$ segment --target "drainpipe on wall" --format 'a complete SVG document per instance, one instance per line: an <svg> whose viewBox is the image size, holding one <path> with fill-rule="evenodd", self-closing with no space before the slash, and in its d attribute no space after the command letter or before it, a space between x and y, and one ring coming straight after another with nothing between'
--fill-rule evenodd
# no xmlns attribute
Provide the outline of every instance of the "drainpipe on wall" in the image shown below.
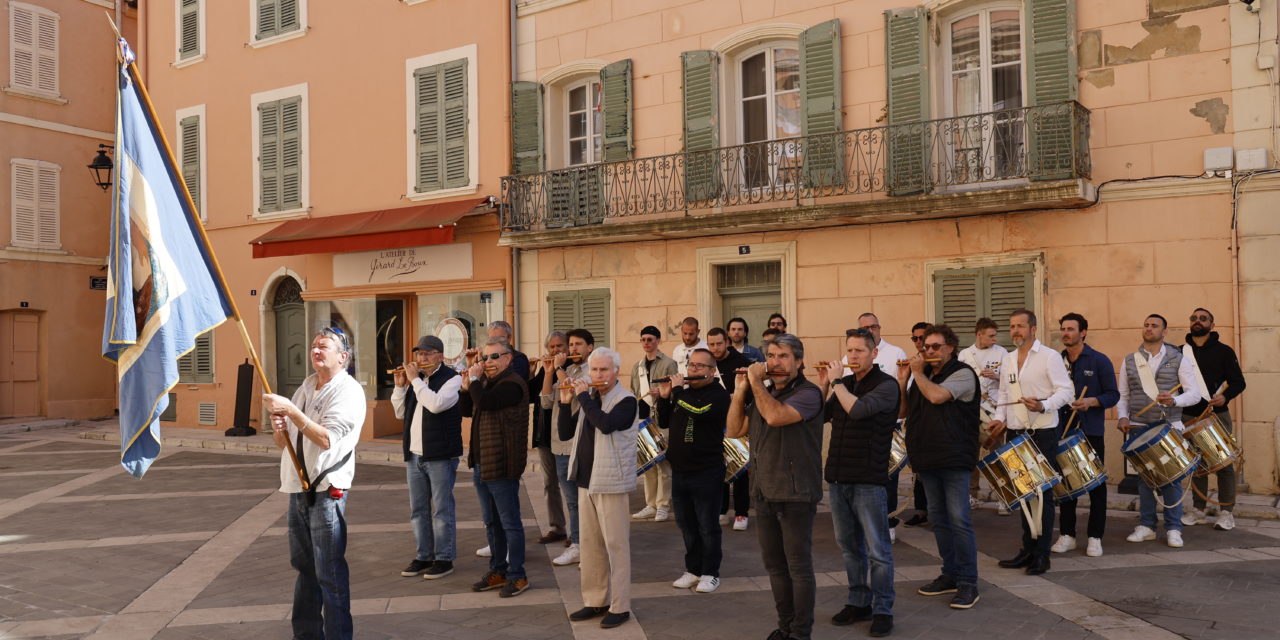
<svg viewBox="0 0 1280 640"><path fill-rule="evenodd" d="M520 256L518 248L512 247L509 250L510 265L510 298L512 311L510 321L514 328L519 324L520 300L519 262ZM508 33L509 58L508 81L508 89L517 76L517 47L516 38L517 0L509 0ZM508 159L512 158L514 140L508 134ZM508 130L511 130L510 122L513 116L509 99L508 101ZM501 202L499 202L499 232L501 235ZM515 337L516 344L511 346L518 349L519 337ZM513 171L514 167L508 167Z"/></svg>

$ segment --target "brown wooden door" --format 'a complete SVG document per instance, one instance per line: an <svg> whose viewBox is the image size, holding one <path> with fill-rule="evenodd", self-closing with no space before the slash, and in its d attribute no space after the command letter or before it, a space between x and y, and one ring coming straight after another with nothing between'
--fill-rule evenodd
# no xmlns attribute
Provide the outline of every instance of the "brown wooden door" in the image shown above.
<svg viewBox="0 0 1280 640"><path fill-rule="evenodd" d="M0 418L40 416L41 406L39 370L39 315L32 313L7 311L0 313Z"/></svg>

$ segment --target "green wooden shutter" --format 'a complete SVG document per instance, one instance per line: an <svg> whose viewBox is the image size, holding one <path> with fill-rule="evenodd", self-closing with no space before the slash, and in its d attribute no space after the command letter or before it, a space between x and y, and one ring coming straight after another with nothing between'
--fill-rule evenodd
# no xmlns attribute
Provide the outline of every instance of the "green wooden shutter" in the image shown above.
<svg viewBox="0 0 1280 640"><path fill-rule="evenodd" d="M301 139L302 129L301 116L302 102L299 96L280 101L280 210L299 209L302 205L301 181L302 177L302 154Z"/></svg>
<svg viewBox="0 0 1280 640"><path fill-rule="evenodd" d="M602 68L600 74L603 96L603 161L608 162L631 160L634 148L632 137L632 64L629 58L608 65Z"/></svg>
<svg viewBox="0 0 1280 640"><path fill-rule="evenodd" d="M260 130L259 145L259 179L260 193L259 212L268 213L281 210L280 190L279 186L281 169L280 162L280 101L259 104L259 124Z"/></svg>
<svg viewBox="0 0 1280 640"><path fill-rule="evenodd" d="M842 98L841 41L840 21L835 19L817 25L802 32L799 39L800 58L800 85L802 116L802 135L807 136L805 144L804 167L805 183L810 186L831 186L844 183L844 163L842 138L838 135L822 136L818 134L834 134L842 130L841 102Z"/></svg>
<svg viewBox="0 0 1280 640"><path fill-rule="evenodd" d="M1078 98L1077 61L1075 46L1075 9L1073 0L1027 0L1029 33L1026 42L1027 73L1032 105L1043 108L1032 111L1028 123L1028 174L1033 181L1073 178L1075 142L1084 132L1075 131L1073 111L1069 102Z"/></svg>
<svg viewBox="0 0 1280 640"><path fill-rule="evenodd" d="M523 174L539 173L545 170L544 149L544 122L543 109L545 88L542 84L534 82L512 82L511 87L511 104L512 116L511 130L513 154L511 172L517 175Z"/></svg>
<svg viewBox="0 0 1280 640"><path fill-rule="evenodd" d="M257 24L256 39L262 40L279 34L278 26L279 0L256 0L257 4Z"/></svg>
<svg viewBox="0 0 1280 640"><path fill-rule="evenodd" d="M181 174L192 199L196 207L200 207L200 194L201 190L200 177L200 149L199 145L200 119L196 114L182 119L180 123Z"/></svg>
<svg viewBox="0 0 1280 640"><path fill-rule="evenodd" d="M566 331L577 328L578 291L555 291L549 292L547 299L548 304L549 330L557 330Z"/></svg>
<svg viewBox="0 0 1280 640"><path fill-rule="evenodd" d="M934 274L935 322L948 324L962 336L972 330L978 318L986 317L994 319L1004 327L1011 312L1021 308L1034 309L1034 282L1035 268L1031 263L974 268L941 270ZM1000 331L1000 344L1012 348L1007 331Z"/></svg>
<svg viewBox="0 0 1280 640"><path fill-rule="evenodd" d="M988 267L983 270L986 307L984 315L997 321L1003 327L1007 327L1007 320L1011 312L1020 309L1034 309L1034 264L1018 264ZM1001 344L1008 348L1014 347L1005 330L1000 335Z"/></svg>
<svg viewBox="0 0 1280 640"><path fill-rule="evenodd" d="M198 55L200 51L199 32L199 6L200 0L181 0L180 15L180 30L179 59L184 60Z"/></svg>
<svg viewBox="0 0 1280 640"><path fill-rule="evenodd" d="M933 275L934 287L935 309L934 323L945 323L962 335L973 328L978 318L982 316L982 302L984 298L982 291L982 268L954 269L938 271Z"/></svg>
<svg viewBox="0 0 1280 640"><path fill-rule="evenodd" d="M715 148L719 146L719 54L714 51L701 50L682 52L683 108L683 137L685 157L685 202L698 202L716 198L720 190L720 165Z"/></svg>
<svg viewBox="0 0 1280 640"><path fill-rule="evenodd" d="M441 66L431 66L414 71L416 94L416 112L415 135L417 148L416 191L423 192L441 189L443 185L441 173L441 142L442 138L440 125L441 99L440 86Z"/></svg>
<svg viewBox="0 0 1280 640"><path fill-rule="evenodd" d="M214 379L212 330L197 336L193 349L178 360L179 382L191 384L202 383L212 383Z"/></svg>
<svg viewBox="0 0 1280 640"><path fill-rule="evenodd" d="M467 70L468 59L464 58L442 64L441 78L443 137L441 155L443 162L443 188L465 187L469 184L468 167L468 155Z"/></svg>
<svg viewBox="0 0 1280 640"><path fill-rule="evenodd" d="M903 195L927 192L930 188L927 121L929 117L930 102L927 25L928 13L924 8L891 9L885 12L886 36L886 61L888 93L887 110L889 127L886 138L887 150L886 180L889 195Z"/></svg>
<svg viewBox="0 0 1280 640"><path fill-rule="evenodd" d="M300 29L299 0L277 0L278 4L278 12L277 33L286 33Z"/></svg>
<svg viewBox="0 0 1280 640"><path fill-rule="evenodd" d="M610 294L608 289L593 289L579 291L579 312L580 326L591 332L594 338L596 346L611 347L611 337L609 333L609 320Z"/></svg>

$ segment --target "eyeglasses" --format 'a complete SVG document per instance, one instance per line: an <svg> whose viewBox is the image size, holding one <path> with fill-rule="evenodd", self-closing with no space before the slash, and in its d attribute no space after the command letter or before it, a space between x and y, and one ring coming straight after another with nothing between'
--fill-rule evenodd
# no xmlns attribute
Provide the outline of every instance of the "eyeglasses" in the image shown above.
<svg viewBox="0 0 1280 640"><path fill-rule="evenodd" d="M1191 315L1189 319L1191 322L1200 321L1209 322L1207 321L1212 321L1212 318L1207 315Z"/></svg>
<svg viewBox="0 0 1280 640"><path fill-rule="evenodd" d="M925 343L922 348L926 351L940 351L946 343Z"/></svg>
<svg viewBox="0 0 1280 640"><path fill-rule="evenodd" d="M923 340L925 338L922 336L911 336L910 340L913 342L919 342Z"/></svg>
<svg viewBox="0 0 1280 640"><path fill-rule="evenodd" d="M701 363L691 362L687 364L687 369L713 369L714 365L705 364Z"/></svg>
<svg viewBox="0 0 1280 640"><path fill-rule="evenodd" d="M487 359L490 360L497 360L504 356L509 355L508 351L507 352L499 353L484 354L480 355L479 360L483 361Z"/></svg>

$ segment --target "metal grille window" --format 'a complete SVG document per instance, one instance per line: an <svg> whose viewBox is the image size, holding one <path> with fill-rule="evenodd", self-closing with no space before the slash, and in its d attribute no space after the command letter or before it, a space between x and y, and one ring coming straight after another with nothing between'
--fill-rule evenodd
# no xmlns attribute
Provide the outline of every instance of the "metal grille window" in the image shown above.
<svg viewBox="0 0 1280 640"><path fill-rule="evenodd" d="M768 262L744 263L717 266L717 287L721 290L733 290L766 287L775 289L781 285L781 265L778 261Z"/></svg>

